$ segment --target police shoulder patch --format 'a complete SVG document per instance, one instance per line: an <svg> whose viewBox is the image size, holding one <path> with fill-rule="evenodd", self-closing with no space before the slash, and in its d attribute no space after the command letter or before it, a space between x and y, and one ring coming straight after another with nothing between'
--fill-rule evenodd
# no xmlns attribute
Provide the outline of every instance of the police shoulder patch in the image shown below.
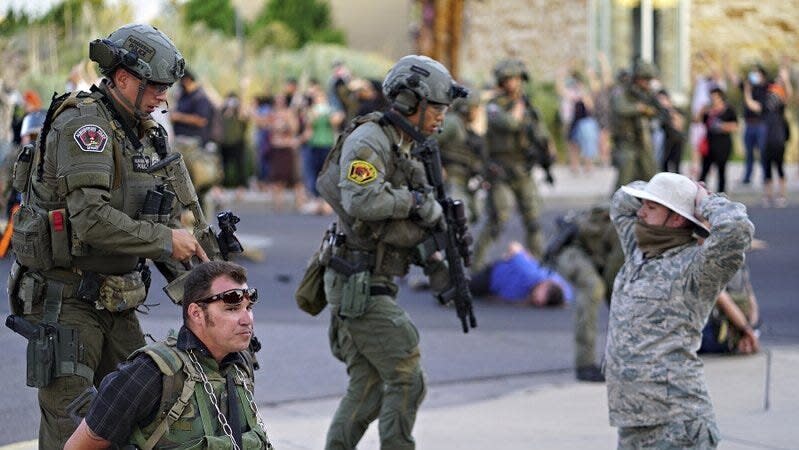
<svg viewBox="0 0 799 450"><path fill-rule="evenodd" d="M96 152L98 153L103 151L108 141L108 134L100 127L96 125L88 124L82 126L75 131L74 138L79 147L84 151L89 152Z"/></svg>
<svg viewBox="0 0 799 450"><path fill-rule="evenodd" d="M358 184L366 184L376 179L378 172L374 165L366 161L360 160L356 160L351 162L348 173L348 179Z"/></svg>

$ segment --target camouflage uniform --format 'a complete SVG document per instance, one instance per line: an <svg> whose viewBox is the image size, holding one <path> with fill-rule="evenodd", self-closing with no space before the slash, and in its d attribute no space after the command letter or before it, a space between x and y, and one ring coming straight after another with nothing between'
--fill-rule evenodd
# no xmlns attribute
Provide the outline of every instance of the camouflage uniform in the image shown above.
<svg viewBox="0 0 799 450"><path fill-rule="evenodd" d="M477 270L484 264L487 252L501 233L512 212L513 198L518 207L526 230L525 246L538 258L542 255L542 239L538 222L540 203L537 186L530 169L527 151L532 144L526 131L530 127L535 127L538 138L544 141L548 140L548 134L534 109L528 108L522 121L515 120L510 113L515 101L508 95L502 94L489 102L487 106L488 128L486 134L486 143L489 160L495 169L491 171L491 189L488 200L489 214L493 214L481 231L475 244L474 266Z"/></svg>
<svg viewBox="0 0 799 450"><path fill-rule="evenodd" d="M581 212L568 220L576 225L577 229L575 237L557 253L554 259L556 271L566 278L576 288L575 315L575 364L576 368L594 366L596 362L595 349L599 305L608 300L610 291L617 272L623 263L623 256L617 235L609 216L609 207L599 206L587 211Z"/></svg>
<svg viewBox="0 0 799 450"><path fill-rule="evenodd" d="M619 448L640 448L646 443L658 442L654 448L715 448L719 437L712 406L703 378L703 364L696 354L701 338L701 331L718 293L743 263L744 253L751 241L754 229L747 217L744 205L732 202L723 196L713 194L704 199L698 209L710 224L710 235L701 247L692 242L669 249L659 256L646 259L638 247L635 235L636 213L642 202L619 189L612 199L611 217L617 230L626 260L615 281L610 312L605 374L607 379L610 424L619 428ZM682 428L688 434L687 441L677 437L674 430ZM640 189L647 185L643 182L635 182L629 186Z"/></svg>
<svg viewBox="0 0 799 450"><path fill-rule="evenodd" d="M170 260L172 251L172 229L180 226L174 216L157 217L153 220L139 220L139 214L148 191L156 189L159 179L143 170L159 160L152 132L159 129L153 120L140 120L113 100L105 80L90 93L76 93L66 101L43 138L46 148L39 176L31 175L32 188L26 202L61 218L63 222L51 219L52 242L57 242L56 232L65 234L63 245L42 250L34 235L25 235L23 223L14 225L21 232L15 239L14 249L17 260L10 276L9 286L11 310L32 322L54 322L77 333L72 344L78 355L77 360L54 368L52 381L39 389L41 416L39 435L40 449L62 448L77 426L66 412L66 406L92 384L99 386L100 381L131 353L146 344L134 308L143 303L149 286L149 272L143 264L145 258L161 261L173 270L179 271L177 263ZM133 25L133 40L141 28L151 29L142 33L147 37L163 37L172 49L173 66L161 65L160 70L182 70L183 59L166 36L149 26ZM83 290L95 274L98 278L97 291ZM138 135L141 145L136 149L125 129ZM29 352L28 371L33 370Z"/></svg>
<svg viewBox="0 0 799 450"><path fill-rule="evenodd" d="M461 112L452 111L447 114L440 134L436 136L440 146L442 162L446 172L448 193L454 199L462 199L466 207L467 217L471 223L479 214L479 210L474 193L469 187L469 181L476 175L482 173L482 139L468 128L467 119Z"/></svg>
<svg viewBox="0 0 799 450"><path fill-rule="evenodd" d="M615 92L611 99L611 131L613 142L613 162L618 171L616 188L636 180L648 180L657 172L651 135L651 115L643 114L639 108L641 104L638 99L640 94L641 88L631 83L625 83L622 88Z"/></svg>

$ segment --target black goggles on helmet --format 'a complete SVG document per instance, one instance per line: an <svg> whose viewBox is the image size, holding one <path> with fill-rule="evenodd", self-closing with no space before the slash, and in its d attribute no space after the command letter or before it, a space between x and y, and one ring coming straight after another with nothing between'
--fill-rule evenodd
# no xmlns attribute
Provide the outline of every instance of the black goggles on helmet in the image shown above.
<svg viewBox="0 0 799 450"><path fill-rule="evenodd" d="M257 288L235 288L237 289L232 289L198 300L197 303L212 303L220 300L229 305L239 305L245 298L249 300L251 304L255 304L258 301Z"/></svg>

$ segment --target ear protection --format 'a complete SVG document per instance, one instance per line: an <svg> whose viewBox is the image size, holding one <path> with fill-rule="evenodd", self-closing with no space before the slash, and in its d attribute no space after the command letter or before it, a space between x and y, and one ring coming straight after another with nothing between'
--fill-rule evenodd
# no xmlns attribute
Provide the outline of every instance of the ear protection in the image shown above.
<svg viewBox="0 0 799 450"><path fill-rule="evenodd" d="M398 82L391 90L393 94L392 107L403 115L410 116L416 112L420 99L419 95L415 90L419 88L420 80L418 75L414 74L408 77L404 80Z"/></svg>

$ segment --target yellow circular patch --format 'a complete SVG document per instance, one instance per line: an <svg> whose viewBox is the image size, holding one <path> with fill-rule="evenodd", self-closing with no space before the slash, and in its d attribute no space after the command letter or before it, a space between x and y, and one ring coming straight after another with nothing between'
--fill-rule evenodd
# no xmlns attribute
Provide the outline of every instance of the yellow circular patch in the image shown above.
<svg viewBox="0 0 799 450"><path fill-rule="evenodd" d="M378 172L376 168L369 162L361 160L351 161L348 173L348 179L358 184L366 184L376 179Z"/></svg>

